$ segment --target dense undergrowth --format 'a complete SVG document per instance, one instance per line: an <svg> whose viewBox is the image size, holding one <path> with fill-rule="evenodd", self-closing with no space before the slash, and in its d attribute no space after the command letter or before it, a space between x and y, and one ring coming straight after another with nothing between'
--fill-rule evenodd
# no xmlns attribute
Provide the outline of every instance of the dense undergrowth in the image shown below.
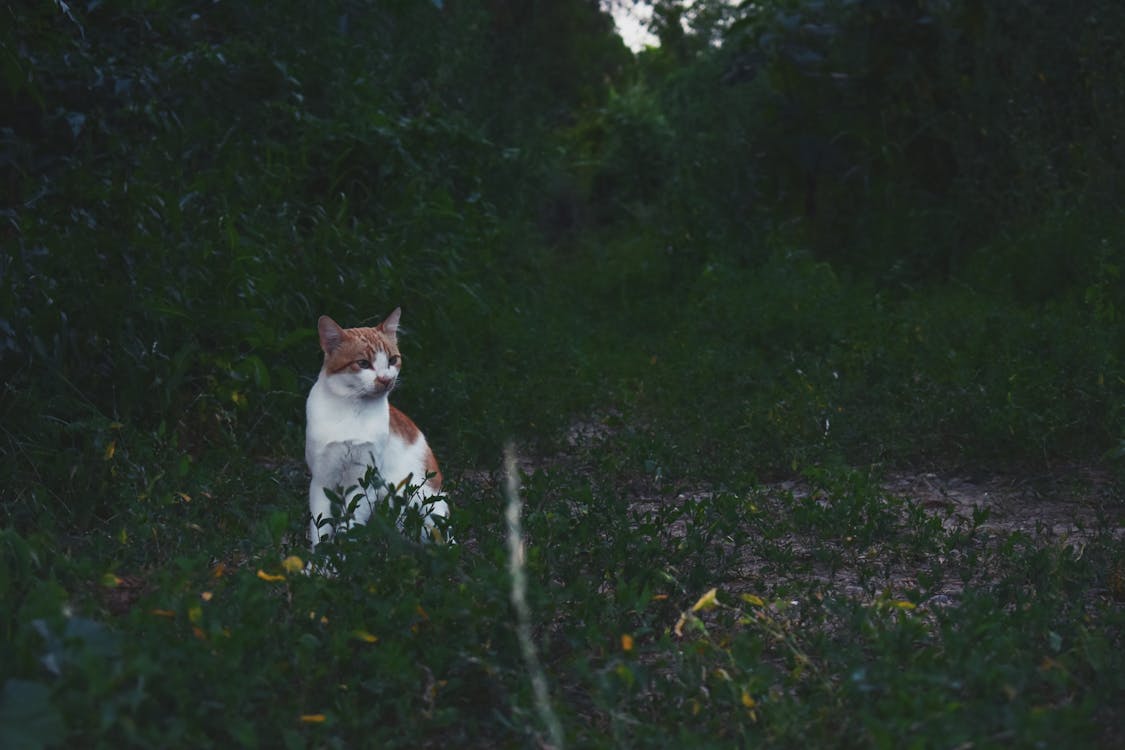
<svg viewBox="0 0 1125 750"><path fill-rule="evenodd" d="M7 746L528 746L543 734L513 631L499 492L480 476L513 438L525 454L575 453L576 460L526 478L530 602L556 711L573 745L1108 746L1123 736L1120 503L1125 414L1125 233L1120 207L1124 62L1117 4L1091 1L1059 18L1045 4L819 3L657 5L662 47L633 58L592 3L219 3L23 4L3 7L0 254L0 744ZM335 578L294 575L281 561L304 552L303 398L320 364L313 321L324 312L347 325L374 321L402 304L407 366L395 401L424 428L452 481L459 547L416 549L379 527L362 530ZM1102 521L1079 540L979 531L980 519L940 518L878 487L888 466L1059 472L1076 463L1103 466L1112 488L1098 497ZM823 502L763 491L761 480L805 476ZM577 423L613 437L584 446L566 442ZM669 501L656 509L637 506L638 482Z"/></svg>

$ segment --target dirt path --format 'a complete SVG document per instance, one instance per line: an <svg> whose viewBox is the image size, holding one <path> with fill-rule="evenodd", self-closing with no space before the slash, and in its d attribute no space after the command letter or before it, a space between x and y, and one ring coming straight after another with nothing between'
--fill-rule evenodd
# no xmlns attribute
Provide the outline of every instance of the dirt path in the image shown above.
<svg viewBox="0 0 1125 750"><path fill-rule="evenodd" d="M951 511L955 517L971 518L975 508L988 508L989 518L980 526L983 531L994 533L1021 532L1031 534L1046 532L1061 540L1071 539L1081 542L1105 519L1114 524L1116 537L1125 538L1123 507L1114 501L1112 479L1107 471L1083 466L1072 466L1063 471L1036 477L993 476L973 479L957 476L944 476L932 473L896 473L887 477L884 486L891 493L920 502L924 507L937 511Z"/></svg>
<svg viewBox="0 0 1125 750"><path fill-rule="evenodd" d="M938 519L951 539L965 539L941 554L910 554L909 545L894 534L863 549L856 549L845 534L830 528L817 534L795 527L769 542L719 541L713 555L726 566L724 577L728 591L764 594L763 588L786 589L786 582L820 585L825 593L867 600L880 596L904 597L908 591L927 590L923 607L955 605L965 586L979 584L998 574L992 553L1015 534L1036 547L1051 546L1078 556L1095 536L1109 534L1114 544L1125 543L1125 497L1109 471L1086 465L1070 465L1039 475L891 472L879 479L876 492L882 507L897 515L901 536L910 537L908 515L922 509L927 519ZM625 496L630 513L639 518L663 508L705 502L716 495L710 486L674 486L645 476L619 477L614 488ZM539 469L595 474L585 457L611 435L602 422L573 426L566 438L573 450L554 456L521 459L521 469L530 473ZM803 478L764 483L748 491L769 512L783 515L802 503L816 502L830 519L835 499ZM1125 569L1109 573L1106 594L1125 601ZM681 518L663 530L671 544L684 538L689 531ZM947 571L939 585L922 585L921 581L934 566ZM474 472L468 481L489 483L497 479L486 472ZM972 577L963 580L951 572L972 567ZM778 549L791 563L779 565Z"/></svg>

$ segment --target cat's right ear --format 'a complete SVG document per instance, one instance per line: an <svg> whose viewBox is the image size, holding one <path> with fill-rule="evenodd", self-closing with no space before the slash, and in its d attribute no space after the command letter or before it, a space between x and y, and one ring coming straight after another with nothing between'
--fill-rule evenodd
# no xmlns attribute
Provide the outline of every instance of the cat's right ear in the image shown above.
<svg viewBox="0 0 1125 750"><path fill-rule="evenodd" d="M401 316L401 307L396 307L379 326L383 331L393 338L397 338L397 331L399 327L399 323Z"/></svg>
<svg viewBox="0 0 1125 750"><path fill-rule="evenodd" d="M331 354L340 344L343 338L343 329L332 319L325 314L318 319L318 330L321 348L325 354Z"/></svg>

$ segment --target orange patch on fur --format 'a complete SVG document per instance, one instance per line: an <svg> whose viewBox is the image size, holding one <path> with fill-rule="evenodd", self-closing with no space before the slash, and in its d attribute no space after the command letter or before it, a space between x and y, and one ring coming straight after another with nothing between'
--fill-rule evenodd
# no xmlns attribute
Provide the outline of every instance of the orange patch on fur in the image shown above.
<svg viewBox="0 0 1125 750"><path fill-rule="evenodd" d="M394 406L390 406L390 432L398 436L409 445L413 445L419 437L421 431L412 420ZM427 445L427 450L425 462L425 469L427 474L435 474L426 483L436 491L440 491L442 478L438 464L432 451Z"/></svg>
<svg viewBox="0 0 1125 750"><path fill-rule="evenodd" d="M394 332L397 328L399 310L395 309L385 322L377 327L343 329L330 318L323 316L318 322L322 350L325 352L325 369L330 373L337 373L347 369L358 370L357 360L374 361L377 353L382 351L389 358L399 355L399 365L401 369L401 357ZM412 420L393 406L390 406L390 431L397 435L409 445L413 445L422 433ZM425 484L440 493L442 478L436 458L427 444L425 462L426 474L434 474ZM383 326L390 322L389 330Z"/></svg>
<svg viewBox="0 0 1125 750"><path fill-rule="evenodd" d="M365 360L374 361L377 352L384 352L388 358L399 354L395 338L386 334L379 328L353 328L343 329L339 343L330 350L326 351L325 366L329 373L337 373L349 368L357 369L356 360Z"/></svg>
<svg viewBox="0 0 1125 750"><path fill-rule="evenodd" d="M440 492L442 483L442 476L436 458L431 450L427 446L426 465L426 474L434 474L426 483L436 491Z"/></svg>
<svg viewBox="0 0 1125 750"><path fill-rule="evenodd" d="M412 420L394 406L390 406L390 432L398 436L410 446L417 440L420 430Z"/></svg>

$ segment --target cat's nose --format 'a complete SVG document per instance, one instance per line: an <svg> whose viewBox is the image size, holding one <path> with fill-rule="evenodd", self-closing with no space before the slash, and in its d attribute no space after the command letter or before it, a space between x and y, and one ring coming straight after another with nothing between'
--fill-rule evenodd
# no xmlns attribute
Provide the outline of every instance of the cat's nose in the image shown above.
<svg viewBox="0 0 1125 750"><path fill-rule="evenodd" d="M384 389L390 386L392 378L388 376L377 376L376 379L377 384Z"/></svg>

